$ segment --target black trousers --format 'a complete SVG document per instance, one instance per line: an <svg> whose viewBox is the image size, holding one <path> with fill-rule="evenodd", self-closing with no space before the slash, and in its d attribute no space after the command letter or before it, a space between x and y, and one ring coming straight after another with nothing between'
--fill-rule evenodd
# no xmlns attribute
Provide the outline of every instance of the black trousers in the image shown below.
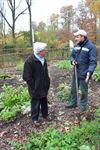
<svg viewBox="0 0 100 150"><path fill-rule="evenodd" d="M45 98L38 98L40 99L34 98L32 98L31 103L31 116L33 121L38 120L40 109L41 107L41 112L43 117L46 118L48 115L48 108L47 97L43 97Z"/></svg>

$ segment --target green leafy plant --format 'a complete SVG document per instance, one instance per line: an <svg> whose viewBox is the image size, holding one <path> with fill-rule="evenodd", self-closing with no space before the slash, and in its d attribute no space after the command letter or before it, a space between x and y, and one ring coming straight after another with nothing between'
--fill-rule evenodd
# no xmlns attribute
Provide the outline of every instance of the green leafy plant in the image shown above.
<svg viewBox="0 0 100 150"><path fill-rule="evenodd" d="M95 116L96 120L100 121L100 108L97 108L95 112Z"/></svg>
<svg viewBox="0 0 100 150"><path fill-rule="evenodd" d="M15 148L17 149L15 150L19 150L20 149L22 144L14 140L12 141L10 141L9 144Z"/></svg>
<svg viewBox="0 0 100 150"><path fill-rule="evenodd" d="M62 69L66 69L70 71L72 69L72 65L71 65L69 60L62 60L57 63L58 68Z"/></svg>
<svg viewBox="0 0 100 150"><path fill-rule="evenodd" d="M69 87L65 84L63 83L59 85L56 89L56 96L62 101L69 101L70 99L70 87Z"/></svg>
<svg viewBox="0 0 100 150"><path fill-rule="evenodd" d="M99 150L95 147L99 145L99 122L95 121L91 121L93 122L84 122L81 128L77 127L72 127L70 130L70 132L66 133L60 131L56 129L47 128L44 132L36 133L32 133L29 138L26 144L22 144L22 148L24 148L26 150L57 150L55 149L62 150L89 150L87 149L94 150Z"/></svg>
<svg viewBox="0 0 100 150"><path fill-rule="evenodd" d="M19 106L14 106L10 108L6 108L2 110L0 114L0 118L4 120L8 120L12 118L15 118L17 113L21 111Z"/></svg>
<svg viewBox="0 0 100 150"><path fill-rule="evenodd" d="M95 71L94 71L93 75L93 79L96 81L100 81L100 64L98 64Z"/></svg>
<svg viewBox="0 0 100 150"><path fill-rule="evenodd" d="M3 79L10 78L10 75L5 74L1 74L0 77L0 79Z"/></svg>
<svg viewBox="0 0 100 150"><path fill-rule="evenodd" d="M2 97L1 98L3 101L4 107L12 107L16 105L16 104L20 104L21 106L24 102L28 101L29 98L27 88L22 87L24 86L18 86L17 88L11 87L13 86L8 86L4 85L3 88L4 92L2 93Z"/></svg>
<svg viewBox="0 0 100 150"><path fill-rule="evenodd" d="M95 71L93 75L93 79L96 81L100 81L100 72L99 71Z"/></svg>
<svg viewBox="0 0 100 150"><path fill-rule="evenodd" d="M0 100L2 103L2 108L3 108L1 112L0 113L0 119L7 120L8 120L15 117L18 112L21 112L21 109L23 105L27 105L27 101L28 103L30 98L27 90L27 88L22 87L24 86L20 86L16 88L15 88L11 86L6 86L5 84L3 87L3 91L0 95Z"/></svg>

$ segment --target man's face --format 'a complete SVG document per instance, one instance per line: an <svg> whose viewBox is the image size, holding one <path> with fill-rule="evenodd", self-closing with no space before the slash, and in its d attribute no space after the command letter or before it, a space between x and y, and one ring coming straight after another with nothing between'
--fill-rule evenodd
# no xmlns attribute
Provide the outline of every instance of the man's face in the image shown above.
<svg viewBox="0 0 100 150"><path fill-rule="evenodd" d="M47 50L43 50L39 52L39 56L41 57L45 57L47 52Z"/></svg>
<svg viewBox="0 0 100 150"><path fill-rule="evenodd" d="M74 37L76 44L78 44L84 41L84 36L78 35Z"/></svg>

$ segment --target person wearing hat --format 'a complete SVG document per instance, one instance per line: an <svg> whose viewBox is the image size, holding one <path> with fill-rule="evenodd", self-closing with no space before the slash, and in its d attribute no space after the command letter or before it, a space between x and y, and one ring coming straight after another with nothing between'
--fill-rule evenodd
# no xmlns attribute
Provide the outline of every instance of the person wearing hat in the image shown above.
<svg viewBox="0 0 100 150"><path fill-rule="evenodd" d="M80 106L80 112L83 112L87 110L88 96L88 84L89 80L91 77L96 67L97 63L97 54L95 45L90 41L88 40L87 36L87 32L84 30L81 29L74 33L74 36L76 44L73 49L71 53L70 58L71 63L73 66L72 82L71 91L71 99L70 104L65 107L68 108L73 108L77 107L77 97L78 99L77 93L76 80L77 79L78 86L78 87L80 86L81 93ZM77 78L76 78L75 69L76 66L77 76Z"/></svg>
<svg viewBox="0 0 100 150"><path fill-rule="evenodd" d="M41 111L43 118L48 119L46 120L51 120L50 116L48 114L48 107L47 96L50 85L50 79L48 74L47 63L45 58L47 50L47 44L42 42L37 42L35 43L34 44L34 50L32 54L26 59L24 66L23 75L23 79L27 82L28 88L29 93L32 99L31 100L31 115L33 123L37 126L41 125L40 124L38 120L39 116L40 107L41 107Z"/></svg>

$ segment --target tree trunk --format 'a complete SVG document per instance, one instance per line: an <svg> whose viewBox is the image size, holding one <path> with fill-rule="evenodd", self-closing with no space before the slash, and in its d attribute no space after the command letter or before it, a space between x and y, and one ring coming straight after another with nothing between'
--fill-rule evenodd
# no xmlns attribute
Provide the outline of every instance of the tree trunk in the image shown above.
<svg viewBox="0 0 100 150"><path fill-rule="evenodd" d="M32 34L32 17L31 10L29 11L30 17L29 15L30 19L29 17L30 21L30 42L31 48L33 46L33 42L32 37L33 39Z"/></svg>

